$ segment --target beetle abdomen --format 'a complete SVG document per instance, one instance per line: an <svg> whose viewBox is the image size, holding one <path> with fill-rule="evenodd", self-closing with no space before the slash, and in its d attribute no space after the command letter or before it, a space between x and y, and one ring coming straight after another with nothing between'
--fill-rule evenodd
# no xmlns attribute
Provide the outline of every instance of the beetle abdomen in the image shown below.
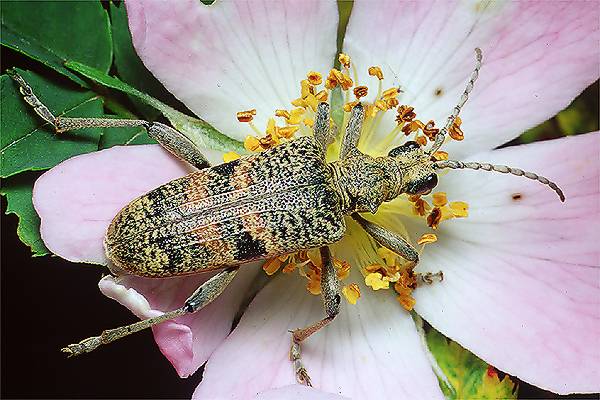
<svg viewBox="0 0 600 400"><path fill-rule="evenodd" d="M268 151L196 172L166 184L133 201L116 216L108 229L105 244L108 257L118 267L138 276L164 277L198 272L274 256L335 242L343 237L345 226L337 195L332 185L332 179L313 138L301 138Z"/></svg>

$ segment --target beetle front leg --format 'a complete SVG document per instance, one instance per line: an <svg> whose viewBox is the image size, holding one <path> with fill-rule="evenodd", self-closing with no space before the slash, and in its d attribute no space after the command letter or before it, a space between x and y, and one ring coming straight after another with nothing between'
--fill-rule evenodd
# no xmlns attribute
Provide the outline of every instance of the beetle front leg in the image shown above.
<svg viewBox="0 0 600 400"><path fill-rule="evenodd" d="M320 252L322 261L321 278L321 293L324 305L324 309L327 316L319 321L302 329L297 329L292 332L292 343L290 351L290 359L293 364L296 377L299 383L311 386L311 381L306 369L301 362L301 351L300 347L302 342L315 333L330 323L339 313L341 299L339 282L329 247L325 246L320 248Z"/></svg>
<svg viewBox="0 0 600 400"><path fill-rule="evenodd" d="M197 168L201 169L211 166L199 149L182 133L169 126L156 122L149 122L144 120L126 119L96 118L74 118L55 116L37 97L27 82L19 75L11 70L9 74L13 80L17 82L20 87L20 91L24 99L42 119L51 124L58 133L70 131L85 128L107 128L130 127L142 127L146 129L149 136L156 140L162 146L177 157Z"/></svg>
<svg viewBox="0 0 600 400"><path fill-rule="evenodd" d="M334 138L330 126L330 105L325 102L320 102L317 107L316 115L313 132L314 136L318 143L322 146L324 154L326 154L328 145L332 142Z"/></svg>
<svg viewBox="0 0 600 400"><path fill-rule="evenodd" d="M390 250L416 265L419 260L419 255L416 249L402 237L398 234L388 230L385 228L367 220L357 213L352 213L352 218L360 224L362 228L380 244Z"/></svg>
<svg viewBox="0 0 600 400"><path fill-rule="evenodd" d="M78 343L69 345L61 350L69 355L69 357L84 354L92 351L101 345L107 344L136 332L175 318L198 311L209 304L221 294L233 279L238 271L238 267L230 267L220 272L202 284L186 301L182 307L153 318L146 319L129 325L113 329L103 331L100 336L92 337L85 339Z"/></svg>

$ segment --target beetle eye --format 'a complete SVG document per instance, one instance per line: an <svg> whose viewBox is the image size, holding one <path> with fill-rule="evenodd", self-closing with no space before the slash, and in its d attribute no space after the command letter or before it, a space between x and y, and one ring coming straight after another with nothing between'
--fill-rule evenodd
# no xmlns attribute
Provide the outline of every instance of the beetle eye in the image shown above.
<svg viewBox="0 0 600 400"><path fill-rule="evenodd" d="M438 177L434 172L422 179L408 185L406 189L406 193L413 195L421 195L429 193L433 188L435 188L438 183Z"/></svg>
<svg viewBox="0 0 600 400"><path fill-rule="evenodd" d="M409 141L401 145L391 149L387 156L394 157L400 154L410 152L416 150L420 148L420 146L417 142L413 141Z"/></svg>

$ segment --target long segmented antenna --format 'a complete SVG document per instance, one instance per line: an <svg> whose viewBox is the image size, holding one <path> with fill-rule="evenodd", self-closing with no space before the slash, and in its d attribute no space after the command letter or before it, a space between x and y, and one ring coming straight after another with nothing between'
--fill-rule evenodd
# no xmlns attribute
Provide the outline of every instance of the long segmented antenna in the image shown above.
<svg viewBox="0 0 600 400"><path fill-rule="evenodd" d="M544 177L531 172L524 171L520 169L502 165L493 165L488 163L470 162L464 162L453 160L445 160L441 161L437 161L432 164L435 169L467 169L491 171L519 176L523 176L529 179L537 181L548 186L556 192L563 203L565 201L565 197L561 189L553 182Z"/></svg>
<svg viewBox="0 0 600 400"><path fill-rule="evenodd" d="M476 64L474 69L459 102L454 108L452 113L448 118L446 126L436 135L434 143L429 153L432 154L439 150L443 143L444 143L445 137L448 131L454 123L462 108L467 101L470 93L474 86L475 81L477 80L482 63L482 52L480 48L475 48L476 58Z"/></svg>

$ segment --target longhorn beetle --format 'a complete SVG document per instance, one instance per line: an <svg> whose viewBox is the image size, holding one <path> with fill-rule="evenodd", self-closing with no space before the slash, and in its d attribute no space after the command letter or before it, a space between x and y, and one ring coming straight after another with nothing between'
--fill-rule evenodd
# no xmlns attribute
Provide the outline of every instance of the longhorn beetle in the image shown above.
<svg viewBox="0 0 600 400"><path fill-rule="evenodd" d="M103 331L100 336L88 338L61 349L70 355L79 355L138 331L177 317L200 310L221 294L236 274L240 265L253 260L269 258L318 247L322 260L321 289L326 317L311 325L293 331L290 355L298 382L310 385L310 378L300 359L300 343L335 319L340 309L340 287L329 246L342 238L347 228L343 217L349 215L380 244L415 265L419 262L418 251L401 236L365 219L360 213L375 213L380 205L402 194L417 195L429 193L438 183L436 171L442 169L479 169L522 176L549 185L564 202L564 195L556 184L537 174L506 166L448 160L438 161L432 156L443 143L446 135L467 100L479 73L482 59L481 49L476 49L476 66L459 101L428 151L412 140L394 148L385 156L374 158L356 149L366 111L360 103L353 107L342 141L339 160L327 164L325 157L331 137L329 103L321 102L317 108L313 136L295 139L263 152L244 157L221 165L211 166L198 148L180 132L161 123L138 120L56 117L40 102L24 79L14 72L10 75L19 84L21 93L38 115L53 126L57 133L92 127L144 127L150 136L176 156L199 170L167 183L132 201L114 217L105 235L104 245L112 273L161 278L218 270L219 272L203 284L176 310L123 327Z"/></svg>

